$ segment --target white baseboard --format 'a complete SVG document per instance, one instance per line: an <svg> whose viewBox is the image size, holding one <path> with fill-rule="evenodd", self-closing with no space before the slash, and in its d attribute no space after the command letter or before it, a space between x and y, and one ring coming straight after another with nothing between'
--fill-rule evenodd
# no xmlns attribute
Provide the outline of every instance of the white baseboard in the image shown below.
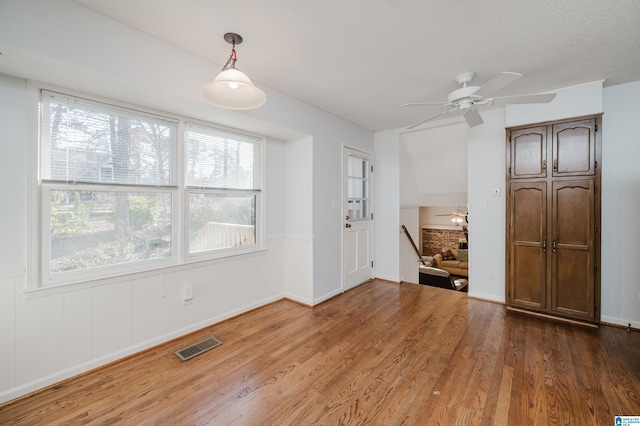
<svg viewBox="0 0 640 426"><path fill-rule="evenodd" d="M342 289L337 289L315 299L314 300L314 306L332 298L338 295L343 293Z"/></svg>
<svg viewBox="0 0 640 426"><path fill-rule="evenodd" d="M501 297L494 294L490 294L484 293L479 292L469 291L468 296L477 299L493 302L498 303L505 304L505 300L504 296Z"/></svg>
<svg viewBox="0 0 640 426"><path fill-rule="evenodd" d="M395 283L401 282L399 276L389 276L381 274L375 274L375 279L379 279L388 281L397 282Z"/></svg>
<svg viewBox="0 0 640 426"><path fill-rule="evenodd" d="M601 316L601 323L616 325L626 327L630 326L635 329L640 329L640 321L637 321L607 316Z"/></svg>
<svg viewBox="0 0 640 426"><path fill-rule="evenodd" d="M284 295L285 298L301 304L304 305L309 306L313 306L313 300L309 299L309 298L297 295L289 292L285 292Z"/></svg>

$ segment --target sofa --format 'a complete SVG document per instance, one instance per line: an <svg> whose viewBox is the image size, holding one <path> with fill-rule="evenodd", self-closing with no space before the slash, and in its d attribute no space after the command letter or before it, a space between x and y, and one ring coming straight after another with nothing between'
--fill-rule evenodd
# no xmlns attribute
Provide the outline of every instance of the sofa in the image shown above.
<svg viewBox="0 0 640 426"><path fill-rule="evenodd" d="M444 270L448 272L452 275L466 277L468 277L468 249L451 249L445 249L440 253L438 253L433 256L434 266L436 268Z"/></svg>

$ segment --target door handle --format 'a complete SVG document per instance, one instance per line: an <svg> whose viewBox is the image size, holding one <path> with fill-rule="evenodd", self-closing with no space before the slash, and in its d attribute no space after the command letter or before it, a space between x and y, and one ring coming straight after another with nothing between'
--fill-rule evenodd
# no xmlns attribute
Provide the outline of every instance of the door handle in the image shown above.
<svg viewBox="0 0 640 426"><path fill-rule="evenodd" d="M344 226L347 228L351 228L351 224L348 223Z"/></svg>
<svg viewBox="0 0 640 426"><path fill-rule="evenodd" d="M557 252L557 244L556 240L553 240L552 243L552 250L554 253Z"/></svg>
<svg viewBox="0 0 640 426"><path fill-rule="evenodd" d="M542 251L545 252L546 252L547 244L546 239L543 239L542 244Z"/></svg>
<svg viewBox="0 0 640 426"><path fill-rule="evenodd" d="M350 218L350 216L348 215L346 215L345 220L349 220Z"/></svg>

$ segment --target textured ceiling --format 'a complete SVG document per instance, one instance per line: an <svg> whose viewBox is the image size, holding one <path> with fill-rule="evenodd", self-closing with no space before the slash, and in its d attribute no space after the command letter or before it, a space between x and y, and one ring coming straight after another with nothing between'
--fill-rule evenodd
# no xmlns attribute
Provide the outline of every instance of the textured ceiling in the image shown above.
<svg viewBox="0 0 640 426"><path fill-rule="evenodd" d="M521 72L525 76L496 95L512 95L542 92L605 79L605 86L640 80L640 1L634 0L348 0L241 0L75 0L80 4L217 64L224 64L231 48L222 38L225 32L241 33L245 41L238 48L238 66L260 85L267 86L374 131L406 126L441 110L436 106L402 109L401 103L421 101L445 101L449 92L459 87L453 78L461 72L474 71L478 74L472 84L480 85L501 71Z"/></svg>

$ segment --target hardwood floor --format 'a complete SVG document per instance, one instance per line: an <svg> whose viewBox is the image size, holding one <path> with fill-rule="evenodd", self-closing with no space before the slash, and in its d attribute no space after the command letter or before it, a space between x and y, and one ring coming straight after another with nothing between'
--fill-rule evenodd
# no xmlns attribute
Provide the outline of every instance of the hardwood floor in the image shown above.
<svg viewBox="0 0 640 426"><path fill-rule="evenodd" d="M467 298L466 294L413 284L371 281L312 309L284 300L169 343L0 407L0 425L46 424L297 425L367 424L378 425L613 425L614 415L640 415L640 333L612 327L585 328L507 311L502 305ZM183 363L173 352L211 336L221 339L223 345Z"/></svg>

